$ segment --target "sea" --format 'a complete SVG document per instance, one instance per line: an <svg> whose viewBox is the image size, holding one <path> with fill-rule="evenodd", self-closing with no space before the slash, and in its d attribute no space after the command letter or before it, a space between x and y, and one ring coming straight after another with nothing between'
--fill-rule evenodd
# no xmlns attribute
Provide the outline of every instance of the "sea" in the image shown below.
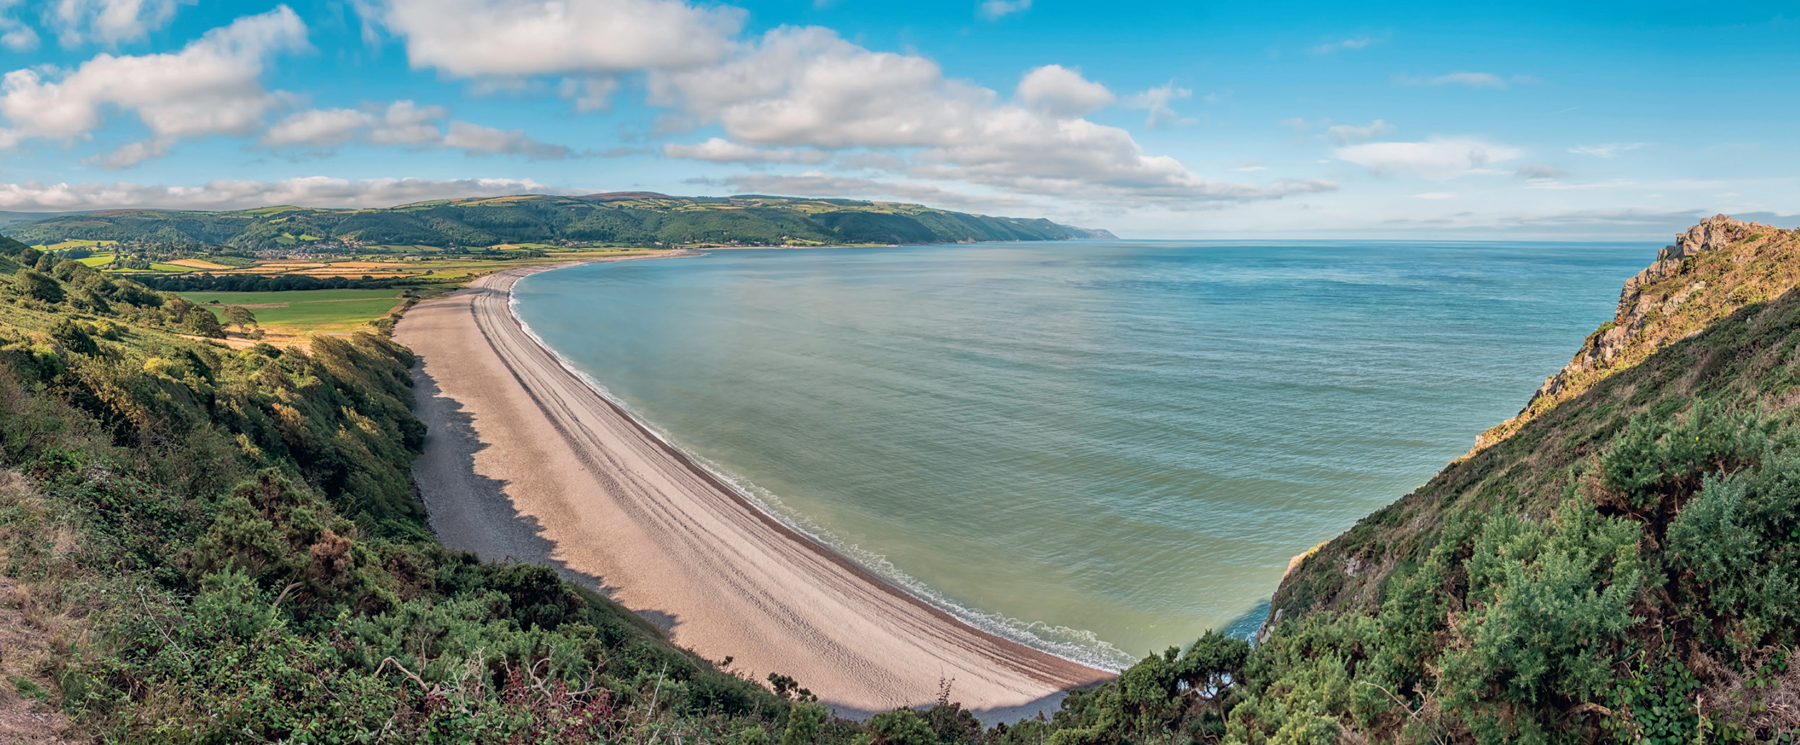
<svg viewBox="0 0 1800 745"><path fill-rule="evenodd" d="M1517 413L1544 379L1568 362L1587 334L1612 316L1621 284L1656 257L1651 243L1079 241L833 249L720 250L693 257L594 264L531 275L516 287L515 311L528 327L605 394L780 518L894 584L982 628L1073 660L1114 669L1217 629L1242 636L1254 632L1290 560L1417 487L1470 448L1477 434Z"/></svg>

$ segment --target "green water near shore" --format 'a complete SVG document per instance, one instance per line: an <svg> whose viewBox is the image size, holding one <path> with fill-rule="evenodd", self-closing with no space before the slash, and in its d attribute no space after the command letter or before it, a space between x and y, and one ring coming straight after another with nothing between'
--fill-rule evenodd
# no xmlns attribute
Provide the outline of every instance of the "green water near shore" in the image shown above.
<svg viewBox="0 0 1800 745"><path fill-rule="evenodd" d="M1344 530L1365 514L1420 485L1486 428L1510 416L1610 313L1621 282L1655 257L1654 245L1521 243L1199 243L1119 241L859 249L727 251L696 258L591 265L530 276L517 287L517 310L533 331L647 423L758 498L774 512L903 587L983 627L1074 659L1112 667L1243 619L1271 593L1290 557Z"/></svg>

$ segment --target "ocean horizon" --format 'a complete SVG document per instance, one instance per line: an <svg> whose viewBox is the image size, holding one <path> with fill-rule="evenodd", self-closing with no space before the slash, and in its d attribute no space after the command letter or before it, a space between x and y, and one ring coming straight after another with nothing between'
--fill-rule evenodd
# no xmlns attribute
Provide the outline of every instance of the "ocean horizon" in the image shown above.
<svg viewBox="0 0 1800 745"><path fill-rule="evenodd" d="M1213 629L1252 632L1288 561L1419 485L1471 445L1476 434L1512 415L1613 311L1609 297L1660 248L1647 242L1122 241L719 251L696 257L583 265L529 276L515 287L515 311L532 332L611 399L775 515L883 578L978 627L1076 661L1114 669Z"/></svg>

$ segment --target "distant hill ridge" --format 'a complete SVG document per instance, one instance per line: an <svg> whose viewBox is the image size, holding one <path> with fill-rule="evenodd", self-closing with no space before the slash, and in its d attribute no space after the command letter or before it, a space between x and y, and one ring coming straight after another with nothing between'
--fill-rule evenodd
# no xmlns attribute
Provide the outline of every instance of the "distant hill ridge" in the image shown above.
<svg viewBox="0 0 1800 745"><path fill-rule="evenodd" d="M599 243L625 245L827 245L922 244L991 241L1043 241L1114 237L1110 232L1069 227L1046 220L986 216L934 209L914 204L751 195L724 197L678 197L649 192L612 192L573 197L534 195L430 201L379 209L325 209L282 206L232 211L115 210L57 217L9 227L8 232L25 243L45 245L73 239L212 244L254 251L302 249L308 244L353 243L366 245L485 246L513 243Z"/></svg>

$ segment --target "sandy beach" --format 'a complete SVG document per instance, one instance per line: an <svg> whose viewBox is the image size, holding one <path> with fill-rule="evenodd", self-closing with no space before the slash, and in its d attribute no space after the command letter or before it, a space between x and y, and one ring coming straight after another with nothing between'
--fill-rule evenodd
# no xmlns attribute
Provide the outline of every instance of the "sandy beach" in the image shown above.
<svg viewBox="0 0 1800 745"><path fill-rule="evenodd" d="M507 306L514 281L548 266L509 270L478 279L467 290L416 305L398 323L396 339L416 351L419 414L432 428L415 472L435 530L445 543L492 560L511 559L551 565L664 627L674 641L716 661L732 656L732 669L763 679L772 671L793 677L845 716L935 701L941 680L952 680L952 697L990 720L1008 720L1055 708L1062 691L1108 678L1109 674L982 632L898 590L781 524L654 436L571 373L522 329Z"/></svg>

